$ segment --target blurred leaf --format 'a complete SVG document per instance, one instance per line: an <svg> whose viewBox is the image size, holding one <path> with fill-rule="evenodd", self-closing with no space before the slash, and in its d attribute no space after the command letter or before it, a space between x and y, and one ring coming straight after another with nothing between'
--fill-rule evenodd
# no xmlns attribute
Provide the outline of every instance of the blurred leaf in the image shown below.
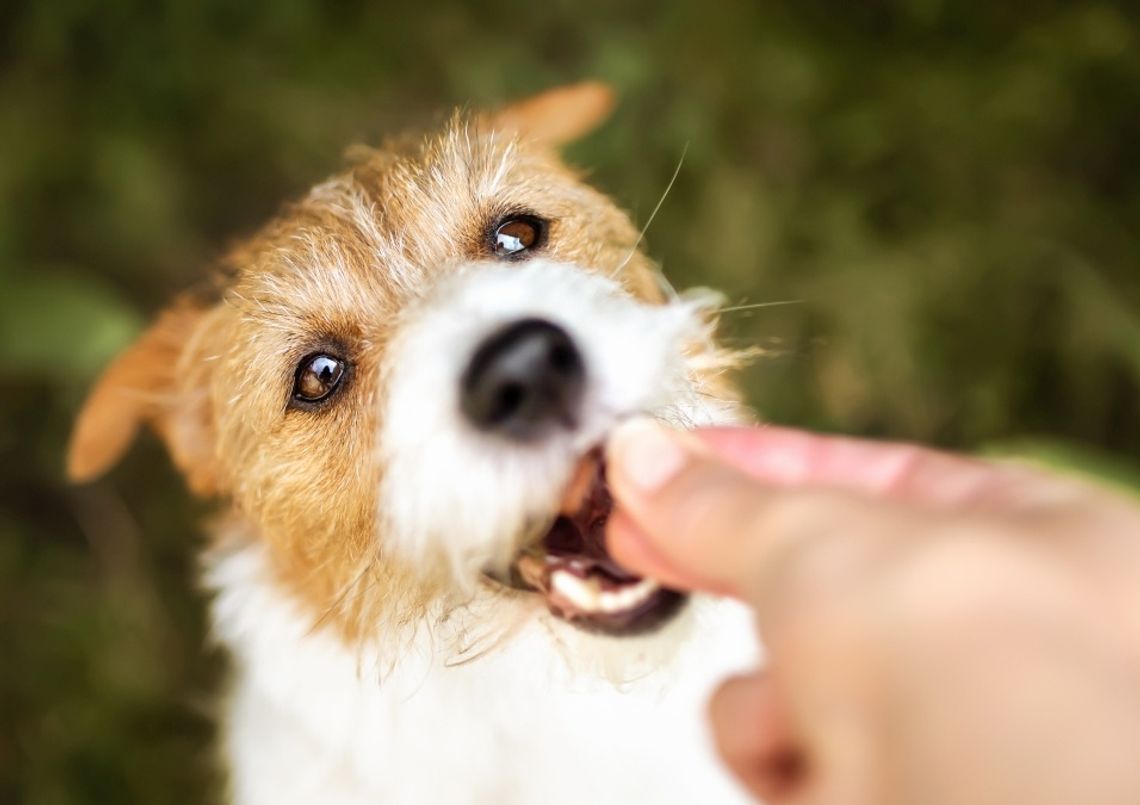
<svg viewBox="0 0 1140 805"><path fill-rule="evenodd" d="M3 291L0 298L0 371L15 377L41 376L66 384L85 381L131 340L142 326L142 317L106 284L94 275L56 269L44 269L38 272L3 276Z"/></svg>
<svg viewBox="0 0 1140 805"><path fill-rule="evenodd" d="M1018 440L988 445L982 448L980 454L991 458L1023 461L1061 472L1083 476L1114 487L1133 495L1140 495L1140 462L1132 461L1089 446L1047 438L1027 438Z"/></svg>

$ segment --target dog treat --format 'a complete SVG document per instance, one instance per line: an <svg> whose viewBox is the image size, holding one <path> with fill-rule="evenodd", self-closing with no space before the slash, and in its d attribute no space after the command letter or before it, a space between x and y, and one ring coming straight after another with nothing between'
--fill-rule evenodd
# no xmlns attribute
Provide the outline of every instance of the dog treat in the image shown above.
<svg viewBox="0 0 1140 805"><path fill-rule="evenodd" d="M580 510L586 501L586 497L591 491L599 474L598 469L598 463L600 459L600 450L596 450L590 452L587 457L580 461L562 499L559 514L572 516Z"/></svg>

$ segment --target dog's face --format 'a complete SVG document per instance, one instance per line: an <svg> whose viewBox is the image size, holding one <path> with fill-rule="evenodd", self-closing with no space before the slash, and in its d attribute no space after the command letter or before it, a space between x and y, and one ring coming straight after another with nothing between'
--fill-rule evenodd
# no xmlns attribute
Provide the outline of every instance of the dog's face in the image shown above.
<svg viewBox="0 0 1140 805"><path fill-rule="evenodd" d="M391 618L406 620L438 600L456 601L492 589L505 603L542 594L554 613L598 631L642 631L674 611L680 596L624 573L607 558L600 536L609 507L597 450L611 427L623 417L648 413L684 426L722 420L732 409L706 306L668 296L638 245L639 233L624 213L560 163L555 148L599 123L610 107L610 93L594 84L552 91L492 115L456 119L439 134L360 153L351 170L318 186L231 256L216 299L180 301L111 366L92 394L78 422L69 459L72 477L90 479L116 460L142 421L156 427L194 491L231 500L234 526L224 532L266 544L276 582L308 610L354 639L377 634Z"/></svg>

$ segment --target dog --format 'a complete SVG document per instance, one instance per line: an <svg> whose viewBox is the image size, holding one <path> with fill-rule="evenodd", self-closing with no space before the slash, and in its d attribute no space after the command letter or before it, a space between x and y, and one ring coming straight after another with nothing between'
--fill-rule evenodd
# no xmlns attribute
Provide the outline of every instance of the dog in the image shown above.
<svg viewBox="0 0 1140 805"><path fill-rule="evenodd" d="M345 171L316 186L223 260L210 289L180 297L102 374L77 418L67 461L71 479L88 482L116 463L142 424L156 430L193 493L223 501L202 565L215 635L232 656L233 676L221 719L230 802L245 804L738 802L745 796L718 761L704 721L705 701L718 679L754 664L757 650L750 616L735 604L682 594L626 572L606 554L602 532L612 504L604 480L604 439L618 422L645 415L685 428L747 419L728 377L738 358L715 343L716 302L709 294L676 295L641 248L641 233L618 207L560 161L559 148L596 128L610 113L614 95L602 84L561 87L489 113L457 113L435 134L401 137L353 152Z"/></svg>

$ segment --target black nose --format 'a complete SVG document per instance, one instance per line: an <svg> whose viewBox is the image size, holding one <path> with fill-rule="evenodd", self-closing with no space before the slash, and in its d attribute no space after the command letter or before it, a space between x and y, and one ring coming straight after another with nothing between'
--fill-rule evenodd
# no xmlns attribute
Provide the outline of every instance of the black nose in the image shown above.
<svg viewBox="0 0 1140 805"><path fill-rule="evenodd" d="M517 440L532 440L558 426L573 428L576 424L585 382L585 371L581 355L569 335L560 327L542 319L525 319L513 323L491 335L478 347L461 380L461 407L468 420L481 430L498 433Z"/></svg>

